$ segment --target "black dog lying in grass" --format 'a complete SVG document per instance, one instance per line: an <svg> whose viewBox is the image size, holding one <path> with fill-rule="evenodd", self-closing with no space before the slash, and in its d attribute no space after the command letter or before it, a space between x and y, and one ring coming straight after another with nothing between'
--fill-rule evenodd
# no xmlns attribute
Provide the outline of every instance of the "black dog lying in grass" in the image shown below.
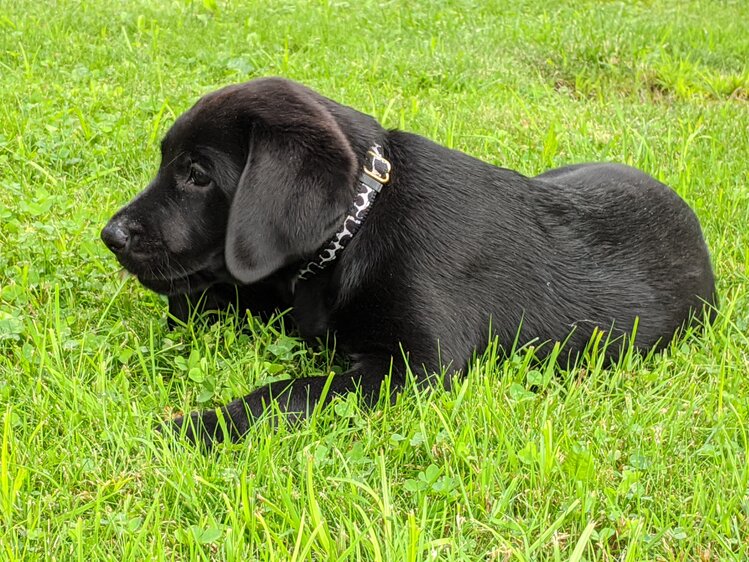
<svg viewBox="0 0 749 562"><path fill-rule="evenodd" d="M383 129L374 119L287 80L268 77L208 94L177 120L162 142L162 161L157 176L146 189L112 218L101 235L120 263L150 289L168 295L171 313L185 319L191 303L201 302L205 309L228 307L232 302L261 316L290 307L299 332L311 340L335 332L338 347L351 357L355 366L332 379L326 397L358 389L369 402L377 399L384 379L391 372L391 391L403 384L406 370L404 354L417 378L464 369L475 352L496 336L503 347L535 341L540 355L561 340L568 355L582 351L596 328L623 341L637 323L635 346L643 351L665 344L708 305L715 305L715 290L709 255L695 214L673 190L638 170L616 164L583 164L556 169L532 178L482 162L413 134ZM174 420L192 440L206 442L239 438L274 399L281 411L303 415L317 403L328 380L322 376L275 382L221 408L230 436L224 434L213 410ZM622 346L612 345L608 352L614 359Z"/></svg>

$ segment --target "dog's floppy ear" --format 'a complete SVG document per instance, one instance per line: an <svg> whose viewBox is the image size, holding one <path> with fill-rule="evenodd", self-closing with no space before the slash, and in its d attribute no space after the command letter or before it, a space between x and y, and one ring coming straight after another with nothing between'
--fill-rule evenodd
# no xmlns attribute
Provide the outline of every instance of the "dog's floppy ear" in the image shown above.
<svg viewBox="0 0 749 562"><path fill-rule="evenodd" d="M356 156L337 122L311 92L296 85L282 82L280 91L256 91L248 102L250 143L248 157L231 205L228 221L225 254L228 270L236 279L246 284L253 283L294 262L311 256L335 231L353 197L356 165Z"/></svg>

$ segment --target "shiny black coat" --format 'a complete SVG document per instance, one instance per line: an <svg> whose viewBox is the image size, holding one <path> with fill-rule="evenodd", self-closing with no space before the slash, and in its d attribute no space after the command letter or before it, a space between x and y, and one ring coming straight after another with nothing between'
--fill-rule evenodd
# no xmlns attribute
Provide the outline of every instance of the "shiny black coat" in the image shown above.
<svg viewBox="0 0 749 562"><path fill-rule="evenodd" d="M636 169L616 164L582 164L556 169L533 178L486 163L413 134L383 129L374 119L284 79L268 78L228 87L208 95L178 119L163 141L160 171L150 185L112 218L101 234L120 262L148 288L169 295L171 313L183 320L200 297L204 309L223 308L233 303L263 316L290 307L300 333L309 340L335 333L337 346L353 359L353 368L333 379L328 396L359 389L366 398L375 399L386 376L391 373L390 390L396 390L404 382L404 354L417 377L460 370L495 337L505 349L532 342L541 357L557 342L565 341L565 357L582 352L596 328L612 340L608 353L614 359L637 320L635 346L644 350L667 343L706 303L715 304L715 290L709 255L695 214L673 190ZM309 280L292 283L296 272L334 234L349 207L366 152L376 142L392 165L391 180L377 199L365 223L334 265ZM273 383L225 406L232 438L239 438L273 398L284 412L307 412L319 399L327 379L311 377ZM188 437L209 443L226 437L217 428L215 410L189 417Z"/></svg>

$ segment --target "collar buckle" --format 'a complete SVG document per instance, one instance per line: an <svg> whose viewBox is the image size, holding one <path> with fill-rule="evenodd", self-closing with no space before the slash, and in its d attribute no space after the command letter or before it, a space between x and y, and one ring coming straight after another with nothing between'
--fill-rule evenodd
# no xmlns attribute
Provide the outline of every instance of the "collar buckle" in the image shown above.
<svg viewBox="0 0 749 562"><path fill-rule="evenodd" d="M362 170L365 174L381 184L387 184L390 180L390 172L392 168L390 161L383 157L379 150L380 149L379 145L375 145L367 151L367 160Z"/></svg>

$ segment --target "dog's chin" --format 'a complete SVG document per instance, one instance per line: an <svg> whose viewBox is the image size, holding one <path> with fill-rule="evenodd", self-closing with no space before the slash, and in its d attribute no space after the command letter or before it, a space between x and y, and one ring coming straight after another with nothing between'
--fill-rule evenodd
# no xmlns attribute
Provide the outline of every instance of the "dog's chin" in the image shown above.
<svg viewBox="0 0 749 562"><path fill-rule="evenodd" d="M127 272L138 279L143 286L150 290L163 295L174 296L202 291L214 284L228 280L231 276L227 273L222 252L211 256L191 266L186 265L177 269L173 269L163 264L154 266L154 260L140 258L135 260L133 255L126 258L119 257L118 260Z"/></svg>
<svg viewBox="0 0 749 562"><path fill-rule="evenodd" d="M220 276L208 270L196 272L186 276L164 277L155 278L144 275L135 275L143 286L157 293L169 296L181 295L201 291L222 280Z"/></svg>

